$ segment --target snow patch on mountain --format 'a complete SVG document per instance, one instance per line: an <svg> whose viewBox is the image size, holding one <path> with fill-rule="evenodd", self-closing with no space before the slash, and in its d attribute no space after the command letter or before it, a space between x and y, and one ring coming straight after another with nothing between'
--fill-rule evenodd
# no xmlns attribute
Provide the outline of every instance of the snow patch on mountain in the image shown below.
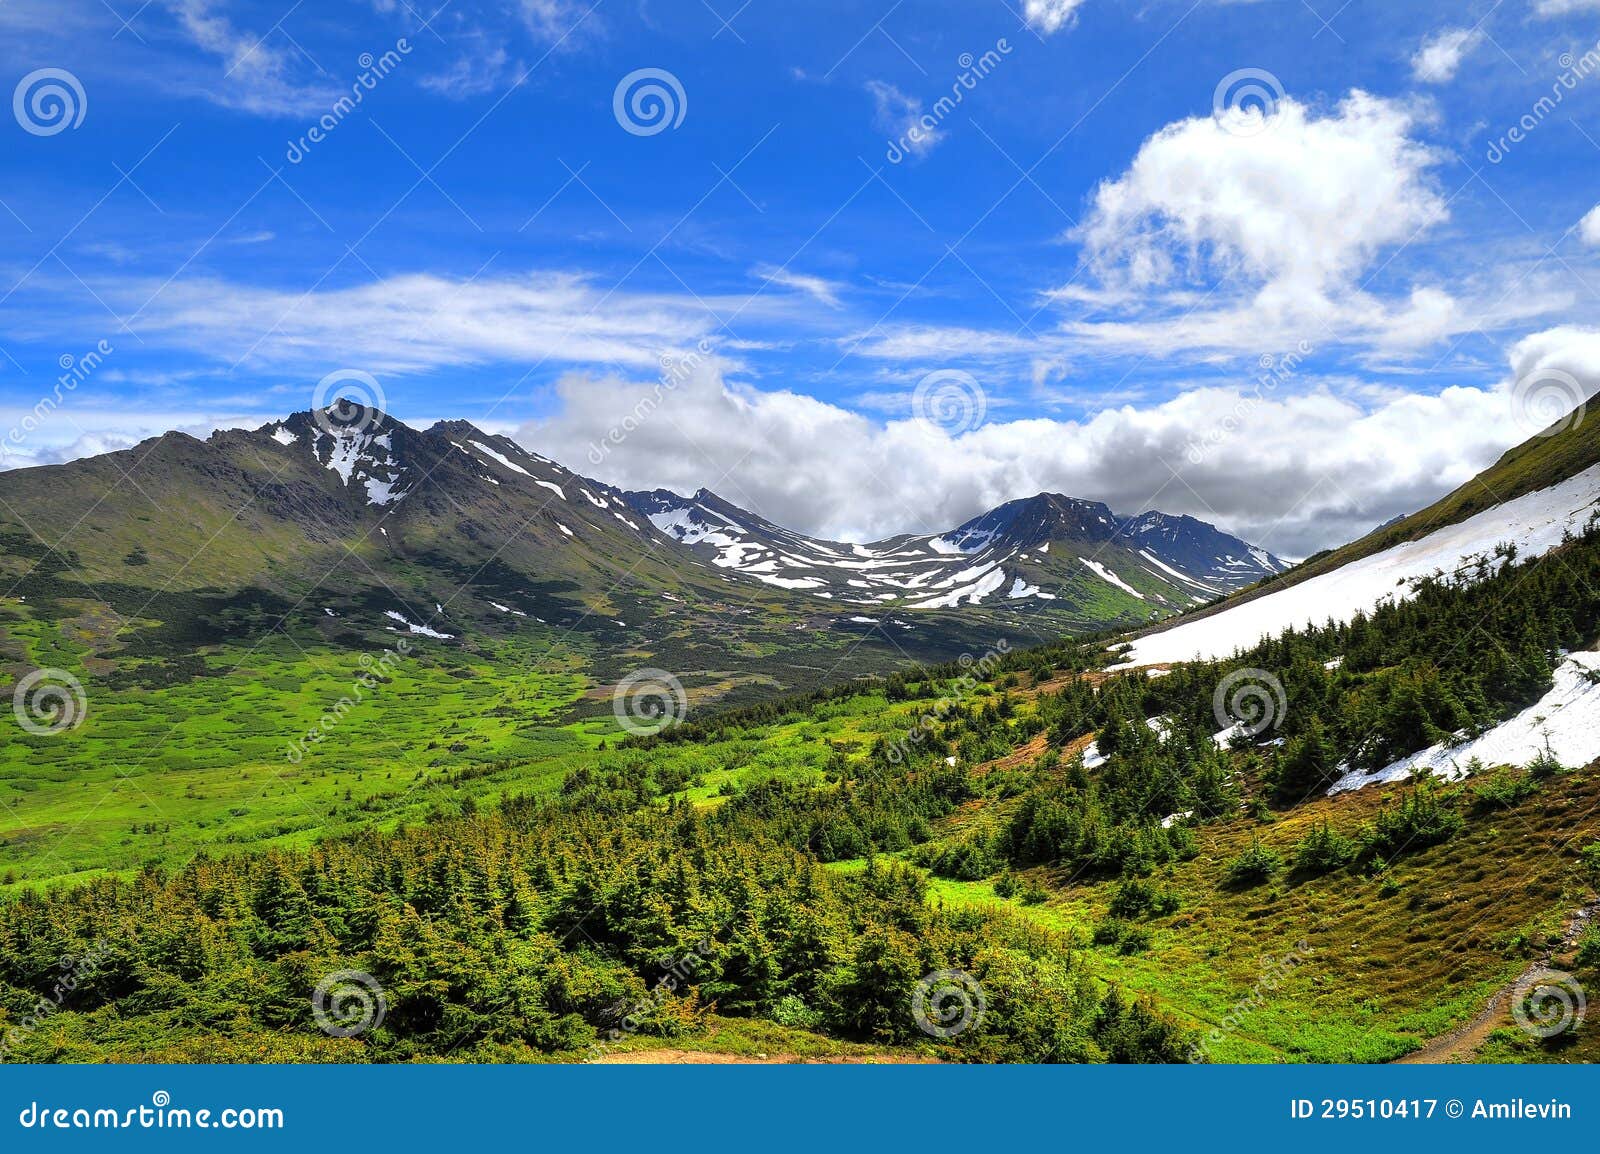
<svg viewBox="0 0 1600 1154"><path fill-rule="evenodd" d="M385 612L386 617L397 622L405 627L408 632L437 639L453 639L453 635L437 631L425 625L420 625L412 622L403 614L397 611L391 610Z"/></svg>
<svg viewBox="0 0 1600 1154"><path fill-rule="evenodd" d="M1082 563L1106 581L1141 600L1146 600L1145 595L1130 586L1114 573L1102 564L1089 558L1080 558Z"/></svg>
<svg viewBox="0 0 1600 1154"><path fill-rule="evenodd" d="M496 450L478 441L470 441L471 446L507 469L524 476L533 476L528 470L517 464Z"/></svg>

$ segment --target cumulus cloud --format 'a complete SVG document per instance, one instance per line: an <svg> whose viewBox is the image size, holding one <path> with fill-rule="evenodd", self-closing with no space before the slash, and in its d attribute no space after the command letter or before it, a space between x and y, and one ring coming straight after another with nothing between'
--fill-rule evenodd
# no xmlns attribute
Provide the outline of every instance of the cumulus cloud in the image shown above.
<svg viewBox="0 0 1600 1154"><path fill-rule="evenodd" d="M1554 371L1570 375L1583 387L1585 396L1591 396L1600 390L1600 329L1566 325L1531 334L1516 342L1510 351L1511 377L1512 382L1525 382L1542 374Z"/></svg>
<svg viewBox="0 0 1600 1154"><path fill-rule="evenodd" d="M1125 278L1139 288L1166 284L1183 275L1211 271L1239 274L1251 280L1318 293L1351 277L1381 249L1445 218L1445 204L1427 173L1441 157L1409 136L1415 119L1403 105L1356 91L1325 117L1286 96L1264 132L1240 135L1216 117L1192 118L1167 126L1143 144L1126 174L1101 184L1093 196L1091 214L1078 231L1089 261L1105 279Z"/></svg>
<svg viewBox="0 0 1600 1154"><path fill-rule="evenodd" d="M1024 0L1023 15L1026 22L1040 33L1047 36L1071 27L1076 20L1076 12L1086 0Z"/></svg>
<svg viewBox="0 0 1600 1154"><path fill-rule="evenodd" d="M1412 76L1420 82L1436 84L1446 83L1455 77L1464 59L1484 40L1484 34L1476 29L1455 28L1442 30L1425 39L1411 59Z"/></svg>
<svg viewBox="0 0 1600 1154"><path fill-rule="evenodd" d="M879 421L800 393L758 389L730 380L724 367L708 360L653 409L637 407L653 386L619 378L573 374L559 382L560 409L552 418L524 426L517 436L533 448L601 479L632 488L669 487L685 493L706 486L780 524L835 539L868 540L905 532L940 532L1006 500L1050 490L1105 501L1121 513L1150 508L1195 515L1285 555L1301 555L1354 538L1392 517L1424 506L1476 473L1529 432L1514 421L1512 383L1531 364L1549 364L1600 381L1600 334L1561 328L1528 338L1514 347L1512 374L1493 388L1450 388L1431 396L1377 390L1366 404L1322 390L1264 385L1195 389L1157 405L1110 408L1084 420L995 420L955 437L908 417ZM619 445L607 437L610 430L627 430Z"/></svg>
<svg viewBox="0 0 1600 1154"><path fill-rule="evenodd" d="M1580 220L1577 226L1578 235L1585 245L1600 246L1600 203L1586 213Z"/></svg>
<svg viewBox="0 0 1600 1154"><path fill-rule="evenodd" d="M1362 280L1382 253L1392 254L1447 218L1448 208L1431 174L1443 157L1416 138L1417 114L1410 106L1356 90L1326 113L1286 96L1266 118L1246 124L1235 117L1194 117L1170 124L1145 141L1126 172L1097 186L1086 219L1070 236L1083 246L1081 272L1101 287L1090 307L1128 302L1131 317L1073 326L1086 339L1145 342L1157 351L1186 346L1237 352L1263 348L1263 336L1297 332L1322 344L1356 334L1371 341L1395 333L1426 332L1431 340L1453 330L1454 303L1442 288L1418 285L1401 301L1373 299ZM1390 326L1382 318L1395 311L1412 311L1420 325ZM1072 303L1069 290L1057 298Z"/></svg>

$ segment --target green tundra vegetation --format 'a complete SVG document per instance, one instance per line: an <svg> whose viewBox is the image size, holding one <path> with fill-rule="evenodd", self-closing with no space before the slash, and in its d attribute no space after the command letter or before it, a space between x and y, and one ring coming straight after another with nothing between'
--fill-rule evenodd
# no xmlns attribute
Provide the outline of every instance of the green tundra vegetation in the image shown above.
<svg viewBox="0 0 1600 1154"><path fill-rule="evenodd" d="M395 765L342 739L247 785L338 816L333 830L275 829L247 811L212 827L130 832L149 860L127 865L111 832L95 845L70 841L72 776L51 763L37 789L59 807L6 857L18 871L0 908L0 1020L12 1060L573 1060L652 1047L985 1061L1378 1061L1398 1058L1464 1023L1535 961L1558 961L1586 983L1600 979L1600 943L1566 934L1600 879L1600 775L1593 766L1469 767L1464 782L1388 785L1327 797L1339 765L1375 767L1459 732L1483 729L1538 700L1562 654L1600 635L1600 531L1534 560L1503 551L1466 576L1421 581L1411 597L1345 623L1293 630L1223 661L1184 663L1159 676L1108 670L1107 637L1012 649L983 662L917 668L748 706L701 712L655 736L616 742L598 713L540 724L584 691L583 678L518 680L504 668L429 649L345 729L399 747ZM377 1028L347 1039L317 1029L310 991L339 971L361 971L382 988L387 1012ZM1262 733L1218 744L1214 690L1240 672L1278 681L1285 705ZM274 710L305 710L289 655L256 696L201 715L220 745L244 741L249 717L282 740ZM959 970L982 996L969 1028L946 1038L920 1029L912 1008L919 981ZM1600 1027L1576 1024L1546 1039L1500 1029L1480 1053L1510 1061L1600 1058ZM192 781L196 793L225 788L230 756L218 747L212 760L143 776L109 803L137 811L137 793ZM132 736L151 692L203 693L203 679L160 690L129 686L107 707ZM400 777L421 742L480 751L471 769L424 766ZM357 785L389 771L394 799L363 814ZM27 764L11 760L6 785L28 805ZM110 761L76 770L114 780Z"/></svg>

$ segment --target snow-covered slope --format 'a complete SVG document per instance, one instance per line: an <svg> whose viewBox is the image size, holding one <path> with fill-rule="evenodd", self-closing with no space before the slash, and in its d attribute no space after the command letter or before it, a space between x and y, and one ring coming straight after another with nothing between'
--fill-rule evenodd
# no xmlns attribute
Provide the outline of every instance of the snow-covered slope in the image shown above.
<svg viewBox="0 0 1600 1154"><path fill-rule="evenodd" d="M1223 657L1291 627L1334 620L1347 621L1357 612L1369 610L1385 597L1408 597L1413 580L1441 571L1448 574L1472 569L1476 558L1491 554L1499 544L1513 544L1521 556L1542 554L1560 543L1567 532L1577 533L1589 519L1600 496L1600 465L1593 466L1554 486L1526 494L1420 538L1355 561L1340 568L1214 614L1136 639L1121 666Z"/></svg>
<svg viewBox="0 0 1600 1154"><path fill-rule="evenodd" d="M1554 685L1537 703L1475 739L1432 746L1371 773L1351 770L1331 787L1329 794L1360 788L1367 785L1395 782L1423 772L1453 780L1466 775L1468 763L1476 759L1486 766L1528 766L1547 749L1565 766L1583 766L1600 757L1600 652L1573 653L1556 671Z"/></svg>

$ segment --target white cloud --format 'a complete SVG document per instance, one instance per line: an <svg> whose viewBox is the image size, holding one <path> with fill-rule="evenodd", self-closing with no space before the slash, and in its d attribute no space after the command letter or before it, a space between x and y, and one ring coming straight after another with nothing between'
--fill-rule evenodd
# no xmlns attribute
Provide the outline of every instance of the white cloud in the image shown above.
<svg viewBox="0 0 1600 1154"><path fill-rule="evenodd" d="M1600 10L1600 0L1536 0L1534 10L1539 16L1552 17L1578 12Z"/></svg>
<svg viewBox="0 0 1600 1154"><path fill-rule="evenodd" d="M638 382L573 373L557 386L562 408L552 419L525 426L518 435L525 443L584 472L631 488L670 487L686 493L704 485L782 525L833 538L866 540L904 532L940 532L1006 500L1051 490L1105 501L1121 513L1150 507L1201 517L1286 555L1300 555L1354 538L1397 514L1419 509L1486 466L1522 436L1512 416L1508 379L1493 388L1450 388L1437 395L1411 395L1383 389L1364 402L1320 390L1300 393L1201 387L1154 406L1112 408L1085 420L995 420L955 439L910 419L907 409L885 423L793 391L756 389L727 380L721 366L708 362L614 446L605 439L651 390ZM1555 329L1516 346L1517 367L1538 357L1563 366L1582 360L1600 381L1600 335Z"/></svg>
<svg viewBox="0 0 1600 1154"><path fill-rule="evenodd" d="M762 265L751 270L751 275L761 278L766 282L802 292L831 308L842 307L838 294L845 287L840 283L818 276L799 273L785 267Z"/></svg>
<svg viewBox="0 0 1600 1154"><path fill-rule="evenodd" d="M943 134L931 116L923 114L923 103L919 98L908 96L891 84L874 80L865 85L875 100L875 126L896 142L902 151L918 156L926 156L943 138Z"/></svg>
<svg viewBox="0 0 1600 1154"><path fill-rule="evenodd" d="M1442 84L1453 79L1465 58L1483 42L1484 34L1476 29L1455 28L1442 30L1425 39L1411 60L1413 78L1423 83Z"/></svg>
<svg viewBox="0 0 1600 1154"><path fill-rule="evenodd" d="M1097 280L1107 300L1132 300L1133 319L1077 323L1072 330L1087 339L1141 340L1160 350L1200 341L1200 347L1233 351L1269 348L1287 331L1322 345L1348 327L1397 331L1382 321L1389 310L1420 310L1430 332L1444 332L1453 306L1444 290L1421 285L1400 302L1371 299L1360 282L1380 254L1410 244L1449 215L1430 172L1442 157L1413 136L1418 116L1410 107L1357 90L1326 114L1285 96L1260 131L1242 135L1227 118L1191 118L1170 124L1145 141L1126 172L1096 188L1087 217L1070 236L1082 244L1083 274Z"/></svg>
<svg viewBox="0 0 1600 1154"><path fill-rule="evenodd" d="M1356 91L1325 117L1289 97L1281 100L1266 132L1239 136L1214 117L1194 118L1170 124L1144 143L1126 174L1097 187L1090 216L1077 232L1091 264L1107 278L1124 277L1140 288L1207 271L1235 273L1251 280L1320 291L1357 273L1384 246L1401 242L1447 215L1444 203L1427 174L1441 157L1409 136L1415 117L1402 105Z"/></svg>
<svg viewBox="0 0 1600 1154"><path fill-rule="evenodd" d="M1572 375L1583 387L1587 395L1593 395L1600 387L1600 329L1566 325L1531 334L1516 342L1510 351L1511 381L1526 380L1552 370Z"/></svg>
<svg viewBox="0 0 1600 1154"><path fill-rule="evenodd" d="M418 82L421 87L451 99L466 99L501 87L511 64L504 46L490 45L482 36L473 36L471 48L442 70L422 76Z"/></svg>
<svg viewBox="0 0 1600 1154"><path fill-rule="evenodd" d="M582 30L598 29L599 21L595 13L598 4L578 2L578 0L520 0L521 15L524 23L535 40L552 45L560 45L568 42Z"/></svg>
<svg viewBox="0 0 1600 1154"><path fill-rule="evenodd" d="M464 280L425 274L400 275L357 287L301 292L249 286L213 279L177 281L163 287L144 281L100 282L95 288L103 298L127 310L131 327L148 343L186 349L223 361L273 369L354 366L373 372L423 371L441 366L497 363L613 365L631 368L655 366L662 351L685 348L718 331L711 309L724 316L738 312L747 335L777 316L800 326L817 310L783 295L721 296L606 290L578 273L540 273Z"/></svg>
<svg viewBox="0 0 1600 1154"><path fill-rule="evenodd" d="M205 96L221 106L265 116L289 116L325 111L332 92L326 85L298 83L291 78L299 64L298 53L271 40L271 33L259 35L236 29L226 17L217 13L214 0L166 0L182 31L198 48L220 59L220 74L202 86Z"/></svg>
<svg viewBox="0 0 1600 1154"><path fill-rule="evenodd" d="M1586 213L1580 220L1577 226L1578 235L1585 245L1600 246L1600 203Z"/></svg>
<svg viewBox="0 0 1600 1154"><path fill-rule="evenodd" d="M1027 23L1041 33L1047 36L1069 27L1075 22L1077 10L1086 0L1024 0L1023 15Z"/></svg>

